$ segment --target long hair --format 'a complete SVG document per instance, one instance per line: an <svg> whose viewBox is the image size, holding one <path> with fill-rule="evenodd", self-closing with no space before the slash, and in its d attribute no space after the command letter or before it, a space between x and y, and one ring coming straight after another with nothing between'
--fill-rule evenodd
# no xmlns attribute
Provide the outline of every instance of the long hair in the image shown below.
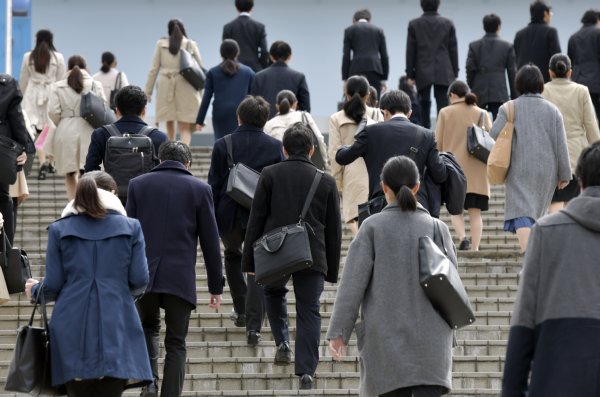
<svg viewBox="0 0 600 397"><path fill-rule="evenodd" d="M276 103L278 107L278 111L280 115L288 114L292 106L297 103L297 99L295 95L292 91L288 90L282 90L277 94L276 99Z"/></svg>
<svg viewBox="0 0 600 397"><path fill-rule="evenodd" d="M220 47L220 54L224 61L219 65L221 70L228 76L232 76L236 74L240 68L239 64L236 60L238 56L240 51L238 43L232 39L225 39L222 43Z"/></svg>
<svg viewBox="0 0 600 397"><path fill-rule="evenodd" d="M108 51L102 53L101 58L101 69L100 69L102 73L108 73L111 69L113 63L115 62L116 58L114 54Z"/></svg>
<svg viewBox="0 0 600 397"><path fill-rule="evenodd" d="M93 176L85 175L78 182L73 205L78 211L83 212L95 219L101 219L106 215L107 211L103 205L98 194L98 186Z"/></svg>
<svg viewBox="0 0 600 397"><path fill-rule="evenodd" d="M75 55L69 58L68 63L69 75L67 81L68 85L75 91L79 94L83 91L84 86L83 77L81 70L87 68L86 60L81 56Z"/></svg>
<svg viewBox="0 0 600 397"><path fill-rule="evenodd" d="M450 86L448 90L448 94L452 93L456 95L460 98L464 98L467 105L475 105L477 101L477 96L473 93L471 91L468 85L464 82L460 80L455 80Z"/></svg>
<svg viewBox="0 0 600 397"><path fill-rule="evenodd" d="M369 93L369 88L370 86L368 80L362 76L352 76L346 80L345 91L348 98L344 103L343 108L345 114L357 123L359 123L363 117L366 111L366 106L363 100Z"/></svg>
<svg viewBox="0 0 600 397"><path fill-rule="evenodd" d="M174 55L175 55L179 52L183 38L187 36L184 26L181 20L177 19L173 19L168 22L169 47L169 52Z"/></svg>
<svg viewBox="0 0 600 397"><path fill-rule="evenodd" d="M387 160L383 168L381 175L381 179L385 185L391 189L395 195L399 206L402 211L415 211L417 208L417 200L412 190L419 182L419 171L414 161L406 156L396 156Z"/></svg>
<svg viewBox="0 0 600 397"><path fill-rule="evenodd" d="M52 55L52 51L56 51L56 50L53 44L53 35L51 31L43 29L38 31L36 34L36 44L30 55L30 63L33 63L35 71L43 74L47 71L50 61Z"/></svg>

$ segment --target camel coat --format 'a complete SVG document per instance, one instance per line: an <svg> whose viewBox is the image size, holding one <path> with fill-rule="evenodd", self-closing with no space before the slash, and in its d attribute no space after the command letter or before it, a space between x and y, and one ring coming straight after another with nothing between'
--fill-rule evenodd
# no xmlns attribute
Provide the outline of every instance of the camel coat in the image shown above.
<svg viewBox="0 0 600 397"><path fill-rule="evenodd" d="M174 55L169 52L169 38L161 38L157 43L147 81L145 91L148 96L152 95L155 82L157 86L156 107L156 122L175 121L190 123L195 123L201 100L201 93L194 88L180 73L180 52ZM200 66L202 65L200 54L197 45L194 41L184 37L181 44L181 48L188 50Z"/></svg>
<svg viewBox="0 0 600 397"><path fill-rule="evenodd" d="M352 145L354 141L357 125L353 120L347 117L343 110L331 115L329 123L329 156L332 176L335 178L338 189L341 193L342 197L342 212L343 220L347 223L358 217L358 205L368 201L369 185L368 175L365 163L362 157L357 159L349 165L343 166L339 164L335 161L335 156L338 149L345 145ZM368 124L378 123L384 121L383 116L379 109L367 107L366 116L368 120Z"/></svg>
<svg viewBox="0 0 600 397"><path fill-rule="evenodd" d="M439 152L449 152L453 153L464 172L467 180L467 193L472 193L490 197L490 187L487 175L486 164L477 159L469 154L467 150L467 129L474 124L479 124L482 112L486 112L485 125L485 130L489 131L492 125L488 113L475 105L468 105L462 100L446 107L441 110L438 117L436 127L436 139Z"/></svg>
<svg viewBox="0 0 600 397"><path fill-rule="evenodd" d="M80 109L81 95L91 90L95 95L105 100L103 88L101 83L93 80L86 70L81 70L84 77L84 87L82 93L78 93L69 86L66 78L53 84L48 106L49 118L57 125L56 129L50 132L44 144L44 151L54 156L57 173L63 175L83 169L91 138L93 127L80 116Z"/></svg>

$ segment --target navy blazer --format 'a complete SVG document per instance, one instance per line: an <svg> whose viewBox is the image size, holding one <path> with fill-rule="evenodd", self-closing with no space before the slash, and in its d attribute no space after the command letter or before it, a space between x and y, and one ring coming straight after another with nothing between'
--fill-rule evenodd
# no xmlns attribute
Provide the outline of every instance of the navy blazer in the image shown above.
<svg viewBox="0 0 600 397"><path fill-rule="evenodd" d="M248 66L257 72L267 67L269 61L265 25L245 15L241 15L225 25L223 29L222 40L229 39L233 39L238 43L240 50L238 60L242 63Z"/></svg>
<svg viewBox="0 0 600 397"><path fill-rule="evenodd" d="M358 75L365 72L375 72L382 76L382 80L387 80L389 72L389 61L386 44L385 36L383 30L369 23L361 22L354 24L346 29L344 33L343 62L342 60L342 79L345 80L354 75Z"/></svg>
<svg viewBox="0 0 600 397"><path fill-rule="evenodd" d="M129 184L126 208L129 216L140 221L145 238L150 278L147 292L166 293L180 297L196 307L196 262L198 239L201 246L207 273L209 292L214 295L222 294L224 281L223 276L219 238L215 217L211 190L209 186L192 175L181 163L169 160L161 163L150 172L132 179Z"/></svg>
<svg viewBox="0 0 600 397"><path fill-rule="evenodd" d="M517 70L528 63L532 63L538 67L542 73L545 82L550 82L549 69L549 61L552 56L557 53L561 53L560 42L556 28L552 27L542 21L532 21L528 26L518 31L515 36L514 43L514 48L516 56Z"/></svg>
<svg viewBox="0 0 600 397"><path fill-rule="evenodd" d="M240 221L242 229L246 229L249 215L249 210L239 205L226 194L226 190L229 173L225 140L221 138L215 142L212 153L211 163L208 175L208 182L212 189L217 221L221 236L233 229L235 221ZM280 162L284 159L281 142L264 133L261 129L251 126L241 126L231 134L233 159L234 163L240 162L260 173L264 167Z"/></svg>

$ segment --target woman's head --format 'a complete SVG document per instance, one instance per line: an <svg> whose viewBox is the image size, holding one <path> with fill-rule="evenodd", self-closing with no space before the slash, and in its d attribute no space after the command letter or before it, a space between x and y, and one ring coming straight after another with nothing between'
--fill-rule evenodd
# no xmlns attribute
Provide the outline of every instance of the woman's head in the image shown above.
<svg viewBox="0 0 600 397"><path fill-rule="evenodd" d="M56 50L53 44L53 33L49 30L43 29L36 32L36 44L31 54L30 58L30 62L33 62L36 72L41 73L46 73L48 67L50 62L51 52Z"/></svg>
<svg viewBox="0 0 600 397"><path fill-rule="evenodd" d="M580 185L583 189L594 186L600 186L600 141L589 146L583 150L578 160L576 170L576 175L579 181Z"/></svg>
<svg viewBox="0 0 600 397"><path fill-rule="evenodd" d="M295 95L292 91L286 90L282 90L277 94L276 99L276 107L280 115L284 115L288 113L291 109L295 109L295 105L297 105L297 99Z"/></svg>
<svg viewBox="0 0 600 397"><path fill-rule="evenodd" d="M220 47L220 54L223 60L220 66L221 70L226 74L232 76L237 73L239 69L239 65L237 61L236 61L240 51L239 45L235 40L231 39L225 39L222 43Z"/></svg>
<svg viewBox="0 0 600 397"><path fill-rule="evenodd" d="M113 53L107 51L102 53L101 58L101 71L104 73L108 73L112 67L116 66L116 58Z"/></svg>
<svg viewBox="0 0 600 397"><path fill-rule="evenodd" d="M560 53L552 56L549 63L549 70L552 78L570 78L572 67L571 61L569 57L565 54L560 54Z"/></svg>
<svg viewBox="0 0 600 397"><path fill-rule="evenodd" d="M367 106L375 108L378 107L378 102L379 100L378 93L375 87L371 86L369 86L369 94L365 102Z"/></svg>
<svg viewBox="0 0 600 397"><path fill-rule="evenodd" d="M94 171L85 174L81 177L78 183L75 195L74 206L79 212L84 212L91 217L97 219L103 218L106 214L108 212L102 203L97 190L102 189L110 192L116 195L117 187L115 180L107 173L102 171Z"/></svg>
<svg viewBox="0 0 600 397"><path fill-rule="evenodd" d="M419 171L414 161L408 157L404 156L396 156L387 160L383 168L381 175L382 186L389 202L391 197L398 202L398 205L402 211L415 211L417 207L417 200L415 195L419 188Z"/></svg>
<svg viewBox="0 0 600 397"><path fill-rule="evenodd" d="M453 98L460 99L464 99L464 102L468 105L475 105L477 101L477 96L473 93L471 91L468 85L463 81L459 80L455 80L448 89L448 95L451 99ZM450 94L454 94L454 98L452 95Z"/></svg>
<svg viewBox="0 0 600 397"><path fill-rule="evenodd" d="M345 90L346 100L343 106L344 113L351 119L358 123L364 116L366 109L365 102L369 94L369 88L370 86L368 80L363 76L354 75L347 79L345 85Z"/></svg>
<svg viewBox="0 0 600 397"><path fill-rule="evenodd" d="M541 94L544 89L544 81L543 76L540 70L537 66L532 64L522 66L517 73L515 80L515 86L516 90L519 95L530 94Z"/></svg>
<svg viewBox="0 0 600 397"><path fill-rule="evenodd" d="M81 71L82 69L86 69L87 65L85 60L82 56L78 55L73 55L68 60L68 65L69 75L67 81L68 85L74 90L78 93L82 92L84 87L83 80L83 75Z"/></svg>
<svg viewBox="0 0 600 397"><path fill-rule="evenodd" d="M174 55L175 55L179 52L183 38L183 37L187 37L185 29L183 24L181 20L177 19L173 19L168 22L169 47L169 52Z"/></svg>

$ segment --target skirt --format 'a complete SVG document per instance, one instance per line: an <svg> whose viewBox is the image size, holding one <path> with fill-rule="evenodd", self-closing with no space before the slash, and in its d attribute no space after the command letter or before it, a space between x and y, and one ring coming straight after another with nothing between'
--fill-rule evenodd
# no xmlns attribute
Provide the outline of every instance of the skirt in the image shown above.
<svg viewBox="0 0 600 397"><path fill-rule="evenodd" d="M478 209L482 211L488 211L489 207L489 198L486 196L474 193L467 193L465 199L464 205L464 209L467 210L473 208Z"/></svg>
<svg viewBox="0 0 600 397"><path fill-rule="evenodd" d="M560 190L556 188L552 198L552 202L567 202L574 198L578 196L580 192L580 187L577 178L574 176L573 178L565 188Z"/></svg>
<svg viewBox="0 0 600 397"><path fill-rule="evenodd" d="M520 217L518 218L511 219L504 222L504 231L510 232L514 234L518 228L532 228L535 223L535 219L528 217Z"/></svg>

